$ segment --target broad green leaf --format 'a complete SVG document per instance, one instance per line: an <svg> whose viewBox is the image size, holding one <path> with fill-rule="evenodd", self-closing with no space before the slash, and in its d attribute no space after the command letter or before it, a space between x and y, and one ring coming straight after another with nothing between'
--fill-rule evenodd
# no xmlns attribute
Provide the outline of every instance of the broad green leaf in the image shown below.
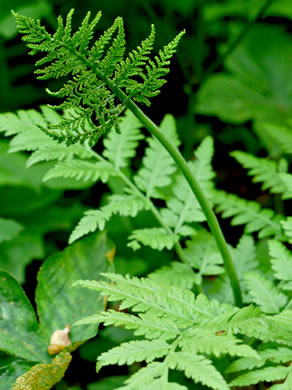
<svg viewBox="0 0 292 390"><path fill-rule="evenodd" d="M31 390L49 390L57 383L63 378L64 374L68 367L71 361L72 357L68 352L62 352L56 356L50 364L45 363L41 363L34 366L27 372L18 378L12 390L22 390L26 389Z"/></svg>
<svg viewBox="0 0 292 390"><path fill-rule="evenodd" d="M111 256L109 252L113 249L113 244L106 238L105 234L98 234L89 236L68 247L63 251L50 256L43 265L38 275L38 284L36 292L36 297L37 309L42 329L45 333L48 341L55 330L64 328L66 324L72 325L78 320L86 316L104 309L104 297L97 298L96 292L84 290L77 287L72 287L73 282L80 279L90 279L97 280L101 279L100 273L110 269L111 263L107 256ZM78 327L71 328L70 337L72 342L82 341L93 337L97 331L97 325Z"/></svg>
<svg viewBox="0 0 292 390"><path fill-rule="evenodd" d="M239 123L249 120L282 123L291 117L292 111L291 93L292 83L290 75L290 64L292 60L292 38L277 27L262 24L253 26L244 40L229 57L225 63L226 69L232 74L222 73L214 75L204 84L199 93L197 112L208 115L217 115L221 120Z"/></svg>
<svg viewBox="0 0 292 390"><path fill-rule="evenodd" d="M0 349L29 361L44 362L48 361L47 345L41 334L38 322L33 308L31 304L20 286L17 282L11 275L4 271L0 271L0 308L1 312L0 319Z"/></svg>

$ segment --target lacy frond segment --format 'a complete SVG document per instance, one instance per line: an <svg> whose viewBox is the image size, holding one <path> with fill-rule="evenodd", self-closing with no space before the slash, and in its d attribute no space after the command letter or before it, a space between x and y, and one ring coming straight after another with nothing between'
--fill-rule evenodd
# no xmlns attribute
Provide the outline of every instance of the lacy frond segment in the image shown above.
<svg viewBox="0 0 292 390"><path fill-rule="evenodd" d="M76 33L72 33L72 18L74 10L72 9L68 14L65 21L59 15L57 30L51 35L39 21L14 13L16 20L17 26L32 55L39 54L43 57L35 63L39 68L35 72L41 80L63 77L67 80L59 90L54 92L48 90L48 94L62 99L62 103L55 107L64 111L68 114L58 123L42 129L59 142L64 142L68 145L79 142L83 143L87 140L92 146L96 143L99 137L114 127L119 131L119 117L125 108L125 100L129 98L139 103L150 104L150 98L157 95L165 82L164 77L169 71L170 60L174 53L184 30L180 33L151 60L150 55L154 46L155 30L152 25L150 35L134 50L124 59L126 41L122 17L117 17L112 26L103 33L97 40L93 42L94 29L101 16L100 11L91 21L91 15L89 11ZM118 98L116 91L121 91ZM120 98L125 95L125 99Z"/></svg>

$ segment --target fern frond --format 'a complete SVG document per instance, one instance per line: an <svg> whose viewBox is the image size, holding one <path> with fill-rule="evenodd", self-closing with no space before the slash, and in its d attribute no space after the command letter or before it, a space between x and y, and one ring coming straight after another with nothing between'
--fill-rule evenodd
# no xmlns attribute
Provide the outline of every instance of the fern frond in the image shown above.
<svg viewBox="0 0 292 390"><path fill-rule="evenodd" d="M182 174L178 174L175 179L172 189L172 195L166 199L167 209L163 209L161 213L165 221L170 227L174 228L174 233L184 235L186 224L193 222L201 222L205 220L205 217L197 200L194 196L188 184ZM210 200L213 187L212 179L215 175L211 163L214 151L213 139L210 137L206 137L194 153L196 159L194 162L190 162L190 167L202 189L206 195Z"/></svg>
<svg viewBox="0 0 292 390"><path fill-rule="evenodd" d="M78 157L82 160L90 159L90 158L94 157L94 152L86 148L82 145L78 144L71 145L68 147L62 144L58 144L54 142L54 144L48 143L42 146L38 146L38 150L35 150L29 157L25 166L29 167L40 162L48 161L52 161L57 160L55 161L73 160L74 157ZM52 139L48 137L50 141Z"/></svg>
<svg viewBox="0 0 292 390"><path fill-rule="evenodd" d="M135 362L147 361L147 363L164 356L168 353L170 346L168 343L162 340L136 340L124 343L117 347L115 347L106 352L102 353L97 360L98 370L104 365L111 365L115 364L122 365L127 364L129 365Z"/></svg>
<svg viewBox="0 0 292 390"><path fill-rule="evenodd" d="M211 361L200 355L197 355L191 352L184 352L180 351L178 352L174 352L168 355L167 362L171 369L177 369L184 372L187 377L193 379L195 383L201 383L210 387L215 390L228 390L229 388L227 384L222 376L218 370L213 366Z"/></svg>
<svg viewBox="0 0 292 390"><path fill-rule="evenodd" d="M242 323L237 330L246 335L250 337L254 337L259 339L265 342L275 342L283 345L292 346L291 336L292 328L291 324L292 322L292 310L284 310L279 314L268 316L259 316L259 317L247 322L246 324ZM244 324L244 328L243 329L242 324Z"/></svg>
<svg viewBox="0 0 292 390"><path fill-rule="evenodd" d="M137 146L139 141L143 139L144 137L140 131L141 124L136 118L130 111L126 111L125 115L122 119L120 123L120 129L121 133L119 135L115 132L109 132L105 138L103 143L105 147L103 154L103 156L109 160L115 167L117 169L126 168L129 159L135 156Z"/></svg>
<svg viewBox="0 0 292 390"><path fill-rule="evenodd" d="M222 257L218 249L214 237L208 232L203 230L194 236L192 240L188 240L186 243L186 248L184 251L185 258L188 263L194 268L199 271L197 275L201 281L203 275L218 275L224 273L224 269L222 266L223 262Z"/></svg>
<svg viewBox="0 0 292 390"><path fill-rule="evenodd" d="M285 199L291 199L292 197L292 175L288 173L281 173L279 176L282 181L283 185L285 189Z"/></svg>
<svg viewBox="0 0 292 390"><path fill-rule="evenodd" d="M246 370L250 370L264 366L267 361L274 363L286 363L292 360L292 350L284 347L281 347L273 349L267 349L262 351L258 351L258 357L243 357L232 362L226 371L228 373Z"/></svg>
<svg viewBox="0 0 292 390"><path fill-rule="evenodd" d="M140 74L143 80L142 84L138 86L137 83L134 84L135 88L131 90L131 94L135 101L146 104L148 107L150 104L149 98L156 96L160 93L160 89L166 82L164 78L169 71L170 60L176 51L177 46L181 38L185 31L183 30L167 45L163 49L159 51L159 55L155 56L154 61L149 59L146 67L146 71ZM133 96L134 91L135 91L135 95Z"/></svg>
<svg viewBox="0 0 292 390"><path fill-rule="evenodd" d="M281 288L291 290L292 288L292 257L289 250L281 243L275 240L269 240L269 253L271 257L271 264L274 271L274 274L277 279L285 282L281 286Z"/></svg>
<svg viewBox="0 0 292 390"><path fill-rule="evenodd" d="M139 229L133 230L131 235L129 237L130 243L129 241L128 246L135 250L140 249L142 244L146 246L150 246L153 249L161 250L165 248L169 250L173 248L175 244L179 241L179 236L175 234L167 232L165 228L149 228Z"/></svg>
<svg viewBox="0 0 292 390"><path fill-rule="evenodd" d="M140 198L134 195L113 195L109 197L109 203L98 210L90 210L86 211L84 215L72 233L69 239L69 243L71 243L83 236L91 232L94 232L96 229L103 230L107 221L111 218L113 214L118 214L122 216L129 216L133 217L137 215L139 211L148 209L149 205L145 202L143 198Z"/></svg>
<svg viewBox="0 0 292 390"><path fill-rule="evenodd" d="M233 258L237 273L240 279L242 278L244 274L251 271L255 271L258 267L258 262L256 252L256 247L255 242L252 236L243 235L240 239L238 244L233 251Z"/></svg>
<svg viewBox="0 0 292 390"><path fill-rule="evenodd" d="M165 266L159 269L152 273L148 274L148 278L153 280L158 283L164 283L162 284L172 285L181 288L192 289L193 286L200 283L200 280L198 276L188 264L181 263L177 262L172 262L169 266Z"/></svg>
<svg viewBox="0 0 292 390"><path fill-rule="evenodd" d="M249 176L253 176L253 182L257 183L258 182L262 183L262 189L265 190L270 189L271 193L275 193L284 194L286 190L285 186L279 174L282 171L278 168L281 167L281 161L279 164L275 161L257 157L241 151L235 151L230 154L244 167L249 170L248 173Z"/></svg>
<svg viewBox="0 0 292 390"><path fill-rule="evenodd" d="M154 25L151 25L151 31L149 36L145 40L141 42L141 45L129 53L128 57L117 65L115 74L114 81L119 84L126 89L126 93L130 96L135 96L135 84L129 77L138 76L142 77L143 72L143 68L146 64L148 60L149 56L152 51L155 37L155 29Z"/></svg>
<svg viewBox="0 0 292 390"><path fill-rule="evenodd" d="M152 138L147 138L148 146L145 152L145 156L142 161L142 167L134 178L135 183L142 191L146 193L147 198L160 198L159 188L168 186L171 182L173 173L177 170L174 161L168 153L156 139ZM160 125L160 129L174 145L178 146L179 142L176 130L175 122L172 116L166 115Z"/></svg>
<svg viewBox="0 0 292 390"><path fill-rule="evenodd" d="M153 362L142 368L135 373L128 379L124 382L128 385L122 387L116 390L150 390L155 388L159 389L159 382L157 386L157 378L161 378L164 374L167 367L165 363L157 362ZM171 390L173 389L170 386L169 388Z"/></svg>
<svg viewBox="0 0 292 390"><path fill-rule="evenodd" d="M108 311L88 317L78 321L75 325L81 325L103 323L107 326L111 325L124 327L126 329L134 330L134 334L138 336L144 336L149 339L169 340L173 339L179 335L180 330L174 321L164 318L163 319L158 317L153 318L152 314L146 313L140 313L139 316L134 316L126 313L109 310Z"/></svg>
<svg viewBox="0 0 292 390"><path fill-rule="evenodd" d="M124 60L125 38L122 18L116 18L113 25L92 44L94 29L100 18L101 12L90 22L90 12L86 15L79 29L73 35L71 26L72 22L73 10L71 10L64 23L62 17L58 17L58 26L55 34L51 34L36 20L14 13L18 29L23 35L23 39L31 50L30 55L40 53L44 56L35 63L39 68L36 72L39 79L57 78L67 76L69 79L58 92L47 91L51 95L62 99L63 101L58 107L62 109L75 109L71 117L64 118L56 124L52 124L49 128L42 128L46 133L60 142L64 142L68 145L75 143L88 141L90 145L94 144L102 134L106 133L112 128L119 129L119 117L125 108L123 97L118 104L117 97L124 91L132 98L137 101L149 104L149 98L158 94L161 87L165 82L164 77L168 72L170 59L174 54L179 41L184 32L177 35L152 61L149 56L154 40L154 29L144 42ZM136 80L138 75L140 82Z"/></svg>
<svg viewBox="0 0 292 390"><path fill-rule="evenodd" d="M247 345L243 345L241 341L235 337L224 334L216 334L215 332L205 331L200 328L191 328L183 333L179 344L183 351L193 353L200 353L211 354L217 357L223 354L228 354L232 356L239 356L252 357L257 360L258 356L256 351Z"/></svg>
<svg viewBox="0 0 292 390"><path fill-rule="evenodd" d="M262 316L261 310L251 306L240 309L224 304L223 305L216 301L209 301L205 296L201 294L196 298L191 291L177 288L173 286L167 286L145 278L126 277L116 274L103 274L115 284L109 282L83 281L75 282L77 284L90 289L98 291L103 295L108 296L110 301L121 300L123 301L120 307L121 310L130 308L136 312L147 312L156 317L161 317L173 321L184 329L189 326L196 324L203 324L204 327L216 331L225 326L230 330L239 332L239 330L249 326L248 322Z"/></svg>
<svg viewBox="0 0 292 390"><path fill-rule="evenodd" d="M0 113L0 132L3 132L5 136L9 136L18 134L23 132L30 131L33 129L36 129L37 124L41 125L45 125L46 123L45 119L35 110L19 110L15 113Z"/></svg>
<svg viewBox="0 0 292 390"><path fill-rule="evenodd" d="M132 310L139 312L144 312L148 311L157 317L163 317L177 323L181 323L183 327L196 323L198 318L202 310L210 319L207 306L197 308L195 301L195 297L190 291L162 285L151 280L126 277L115 274L105 274L106 277L112 280L114 284L109 282L81 281L78 282L79 285L101 292L102 295L109 296L109 300L123 300L120 309L132 308Z"/></svg>
<svg viewBox="0 0 292 390"><path fill-rule="evenodd" d="M79 160L73 159L74 160L65 161L57 163L54 167L47 172L42 180L46 181L53 178L63 177L68 178L73 178L77 180L88 181L94 182L100 180L103 182L107 182L109 178L113 176L117 176L117 172L111 164L105 161L93 162Z"/></svg>
<svg viewBox="0 0 292 390"><path fill-rule="evenodd" d="M260 205L256 202L239 198L235 195L226 193L222 191L214 191L214 195L213 200L217 206L216 210L222 213L222 218L228 218L232 217L231 224L236 226L245 224L245 233L259 232L259 238L261 238L273 235L278 237L282 237L280 222L284 219L279 215L275 215L271 209L261 209Z"/></svg>
<svg viewBox="0 0 292 390"><path fill-rule="evenodd" d="M233 380L230 384L232 386L247 386L259 383L260 382L270 382L285 379L289 371L289 367L283 366L278 366L274 367L268 367L261 369L252 371L242 375Z"/></svg>
<svg viewBox="0 0 292 390"><path fill-rule="evenodd" d="M292 152L292 136L291 129L288 127L279 125L277 124L267 123L262 125L263 129L267 133L269 137L276 141L276 142L280 147L283 153L291 154Z"/></svg>
<svg viewBox="0 0 292 390"><path fill-rule="evenodd" d="M249 272L244 275L245 282L247 286L249 294L252 296L252 301L258 305L264 313L270 314L274 314L279 313L281 309L287 302L287 296L280 292L278 288L269 280L265 278L261 275L254 272Z"/></svg>
<svg viewBox="0 0 292 390"><path fill-rule="evenodd" d="M286 220L281 222L281 224L286 235L289 239L289 243L292 243L292 217L288 217Z"/></svg>

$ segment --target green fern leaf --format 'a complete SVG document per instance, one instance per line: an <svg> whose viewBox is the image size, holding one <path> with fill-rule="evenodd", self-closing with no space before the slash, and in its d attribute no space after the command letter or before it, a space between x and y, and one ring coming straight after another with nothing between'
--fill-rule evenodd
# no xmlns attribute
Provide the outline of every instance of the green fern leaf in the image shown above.
<svg viewBox="0 0 292 390"><path fill-rule="evenodd" d="M288 173L283 173L279 174L279 176L282 181L283 185L285 189L285 194L284 192L285 198L286 199L291 199L292 197L292 175Z"/></svg>
<svg viewBox="0 0 292 390"><path fill-rule="evenodd" d="M281 286L281 288L291 290L292 288L292 257L288 249L281 243L275 240L269 240L269 253L271 257L271 261L272 267L275 273L275 277L280 280L284 282Z"/></svg>
<svg viewBox="0 0 292 390"><path fill-rule="evenodd" d="M244 152L239 151L235 151L230 154L244 167L249 170L248 175L253 176L253 180L255 183L259 182L263 183L262 187L263 191L268 189L273 193L278 193L283 194L286 190L285 186L282 180L279 175L280 171L279 166L276 161L270 160L263 158L256 157Z"/></svg>
<svg viewBox="0 0 292 390"><path fill-rule="evenodd" d="M258 262L256 252L256 247L255 242L252 236L243 235L240 239L238 244L233 251L233 258L237 273L240 279L242 279L243 275L248 272L258 270Z"/></svg>
<svg viewBox="0 0 292 390"><path fill-rule="evenodd" d="M292 217L288 217L286 220L281 222L281 224L287 237L289 237L289 243L292 243Z"/></svg>
<svg viewBox="0 0 292 390"><path fill-rule="evenodd" d="M285 379L288 373L289 367L283 366L277 366L275 367L268 367L261 369L252 371L248 373L242 375L233 380L230 384L232 386L247 386L259 383L260 382L270 382Z"/></svg>
<svg viewBox="0 0 292 390"><path fill-rule="evenodd" d="M225 372L228 373L246 370L250 370L264 366L268 360L269 361L275 363L289 363L292 359L292 350L284 347L280 347L273 349L268 349L258 352L258 357L243 357L231 363L231 364Z"/></svg>
<svg viewBox="0 0 292 390"><path fill-rule="evenodd" d="M171 177L176 170L176 167L174 161L168 153L156 139L152 138L148 138L147 141L149 146L146 148L145 155L142 161L142 167L134 178L135 183L142 191L146 193L147 198L160 198L159 188L168 186L171 182ZM177 146L180 144L177 136L175 122L173 117L167 114L160 125L161 131L165 134L170 142Z"/></svg>
<svg viewBox="0 0 292 390"><path fill-rule="evenodd" d="M276 384L270 387L271 390L290 390L292 387L292 369L290 364L289 368L287 377L286 377L284 382L280 384Z"/></svg>
<svg viewBox="0 0 292 390"><path fill-rule="evenodd" d="M134 334L138 336L144 336L149 339L169 340L175 338L180 334L180 330L174 322L168 319L163 318L154 318L150 313L139 314L139 316L134 316L121 312L117 312L113 310L108 310L107 312L96 314L78 321L76 325L104 323L106 325L122 326L126 329L134 330Z"/></svg>
<svg viewBox="0 0 292 390"><path fill-rule="evenodd" d="M273 235L278 237L282 237L280 221L284 218L279 215L275 215L273 211L269 209L261 209L258 203L238 198L236 195L228 194L222 191L214 191L214 195L213 199L217 206L217 211L222 213L222 218L228 218L232 217L231 224L235 226L245 224L245 233L259 232L259 238L261 238Z"/></svg>
<svg viewBox="0 0 292 390"><path fill-rule="evenodd" d="M203 275L218 275L224 273L224 269L222 266L223 262L222 257L218 249L214 238L208 231L202 230L190 240L186 241L186 248L184 251L184 255L187 262L194 268L199 271L197 274L201 283Z"/></svg>
<svg viewBox="0 0 292 390"><path fill-rule="evenodd" d="M120 129L121 133L111 132L105 137L104 142L105 149L102 155L109 160L115 167L117 169L125 168L128 164L129 159L135 156L137 146L139 141L144 138L139 129L142 125L130 111L126 111L126 113L122 120L120 124Z"/></svg>
<svg viewBox="0 0 292 390"><path fill-rule="evenodd" d="M43 179L45 181L58 177L73 178L77 180L88 181L94 182L100 180L103 182L107 182L109 178L113 176L117 176L116 170L114 168L111 164L105 161L93 162L78 160L74 160L59 162L51 169L47 172Z"/></svg>
<svg viewBox="0 0 292 390"><path fill-rule="evenodd" d="M117 390L141 390L146 389L148 390L152 388L156 388L160 390L160 387L152 387L154 383L156 386L157 382L155 379L163 376L167 367L164 363L157 362L153 362L144 367L139 370L133 375L128 379L125 382L127 385L120 388Z"/></svg>
<svg viewBox="0 0 292 390"><path fill-rule="evenodd" d="M26 166L29 167L40 162L57 160L58 161L71 160L75 157L79 157L82 160L89 159L95 157L93 152L89 149L87 149L83 146L78 144L67 146L60 144L55 143L51 144L47 143L45 146L40 147L31 154L27 161ZM52 139L48 137L50 141Z"/></svg>
<svg viewBox="0 0 292 390"><path fill-rule="evenodd" d="M191 352L173 352L167 356L167 361L171 369L177 369L183 371L188 378L192 378L195 383L201 383L210 387L215 390L215 389L222 390L228 390L227 384L222 376L219 371L216 370L211 361L207 359L200 355L197 355Z"/></svg>
<svg viewBox="0 0 292 390"><path fill-rule="evenodd" d="M283 155L284 153L291 154L292 152L292 136L291 129L288 127L270 123L265 123L267 124L262 124L263 129L271 139L275 141L280 147L282 151Z"/></svg>
<svg viewBox="0 0 292 390"><path fill-rule="evenodd" d="M117 347L115 347L108 351L103 353L99 356L97 360L98 370L105 365L111 365L115 364L122 365L127 364L129 365L135 362L147 361L147 363L164 356L168 353L170 346L167 342L160 340L154 340L150 341L146 340L136 340L124 343Z"/></svg>
<svg viewBox="0 0 292 390"><path fill-rule="evenodd" d="M113 214L118 214L122 216L129 216L133 217L137 215L139 211L148 209L149 205L145 202L143 198L140 198L134 195L128 194L130 195L113 195L109 197L109 203L98 210L92 210L86 211L83 218L81 219L69 238L69 243L71 243L83 236L98 229L103 230L107 221L111 218Z"/></svg>
<svg viewBox="0 0 292 390"><path fill-rule="evenodd" d="M166 223L174 229L175 234L179 234L183 235L186 227L185 223L197 222L201 222L205 220L205 217L197 200L194 196L188 184L182 174L178 174L175 179L172 189L172 195L166 199L167 209L163 209L161 213ZM211 193L213 189L213 185L212 180L215 175L213 171L211 163L214 151L213 141L211 137L206 137L194 153L196 159L194 162L188 163L202 189L207 196L211 199Z"/></svg>
<svg viewBox="0 0 292 390"><path fill-rule="evenodd" d="M189 265L177 262L172 262L169 266L165 266L159 269L152 273L148 274L148 278L153 280L158 283L164 283L162 284L172 285L181 288L192 289L193 286L200 283L200 280L198 276Z"/></svg>
<svg viewBox="0 0 292 390"><path fill-rule="evenodd" d="M124 62L125 40L122 18L116 18L113 25L90 46L93 37L94 29L100 18L100 13L90 22L90 12L86 15L79 29L72 35L72 23L73 9L68 14L65 23L60 16L56 32L52 35L36 20L14 13L18 29L23 35L23 39L31 50L30 55L41 53L43 57L35 63L39 68L36 72L39 79L57 78L67 76L68 80L59 91L55 92L48 91L51 95L62 99L64 101L58 107L62 109L74 109L74 114L43 130L58 141L69 144L88 141L90 145L94 144L100 136L111 129L119 127L119 117L125 108L124 100L117 103L116 96L112 91L124 91L137 101L149 104L149 98L158 94L161 87L165 82L164 77L168 72L170 61L184 32L177 35L152 61L149 56L154 40L154 29L149 36ZM136 81L137 75L140 81Z"/></svg>
<svg viewBox="0 0 292 390"><path fill-rule="evenodd" d="M271 314L275 314L279 313L281 309L287 302L287 296L280 292L276 286L270 280L266 279L261 275L254 272L249 272L244 275L244 277L249 293L252 297L252 301L256 303L261 309L264 313Z"/></svg>
<svg viewBox="0 0 292 390"><path fill-rule="evenodd" d="M200 314L201 317L203 311L208 318L213 318L209 312L209 308L205 306L197 308L195 301L195 296L190 291L162 285L151 280L126 277L115 274L105 274L105 276L115 282L114 284L107 282L83 281L78 282L79 285L101 292L102 295L109 296L109 300L123 300L120 309L122 310L131 307L133 311L144 312L148 311L157 317L163 317L177 323L181 323L183 327L196 323Z"/></svg>
<svg viewBox="0 0 292 390"><path fill-rule="evenodd" d="M252 319L250 321L242 322L238 328L236 329L237 333L240 332L250 337L254 337L259 339L265 342L271 341L280 344L290 346L292 345L291 336L292 328L291 324L292 318L292 311L287 309L278 314L270 316L259 316Z"/></svg>
<svg viewBox="0 0 292 390"><path fill-rule="evenodd" d="M179 241L179 236L168 232L164 228L151 228L137 229L133 231L129 237L130 243L129 241L128 246L135 250L140 249L142 244L146 246L150 246L153 249L161 250L165 248L169 249L169 250L173 248L175 244Z"/></svg>
<svg viewBox="0 0 292 390"><path fill-rule="evenodd" d="M193 353L199 353L212 354L217 357L223 354L228 354L232 356L238 356L253 357L257 360L257 352L247 345L243 345L240 340L232 336L227 335L224 333L222 334L218 333L218 334L198 328L191 328L183 333L179 344L183 351Z"/></svg>

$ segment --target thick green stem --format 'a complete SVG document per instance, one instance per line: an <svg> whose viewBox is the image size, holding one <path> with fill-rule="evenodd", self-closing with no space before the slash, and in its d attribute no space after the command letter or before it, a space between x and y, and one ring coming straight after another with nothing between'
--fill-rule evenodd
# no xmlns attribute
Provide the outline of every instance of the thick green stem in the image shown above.
<svg viewBox="0 0 292 390"><path fill-rule="evenodd" d="M82 54L78 54L78 56L89 68L93 70L100 79L105 82L105 83L119 99L141 122L150 133L156 138L172 157L176 163L176 164L189 184L191 189L198 201L206 217L208 224L216 242L223 259L226 272L230 280L234 298L234 301L237 306L241 307L243 303L242 300L241 289L235 268L224 237L216 217L209 203L187 163L177 148L171 144L157 126L129 97L108 78L93 64L84 56Z"/></svg>

